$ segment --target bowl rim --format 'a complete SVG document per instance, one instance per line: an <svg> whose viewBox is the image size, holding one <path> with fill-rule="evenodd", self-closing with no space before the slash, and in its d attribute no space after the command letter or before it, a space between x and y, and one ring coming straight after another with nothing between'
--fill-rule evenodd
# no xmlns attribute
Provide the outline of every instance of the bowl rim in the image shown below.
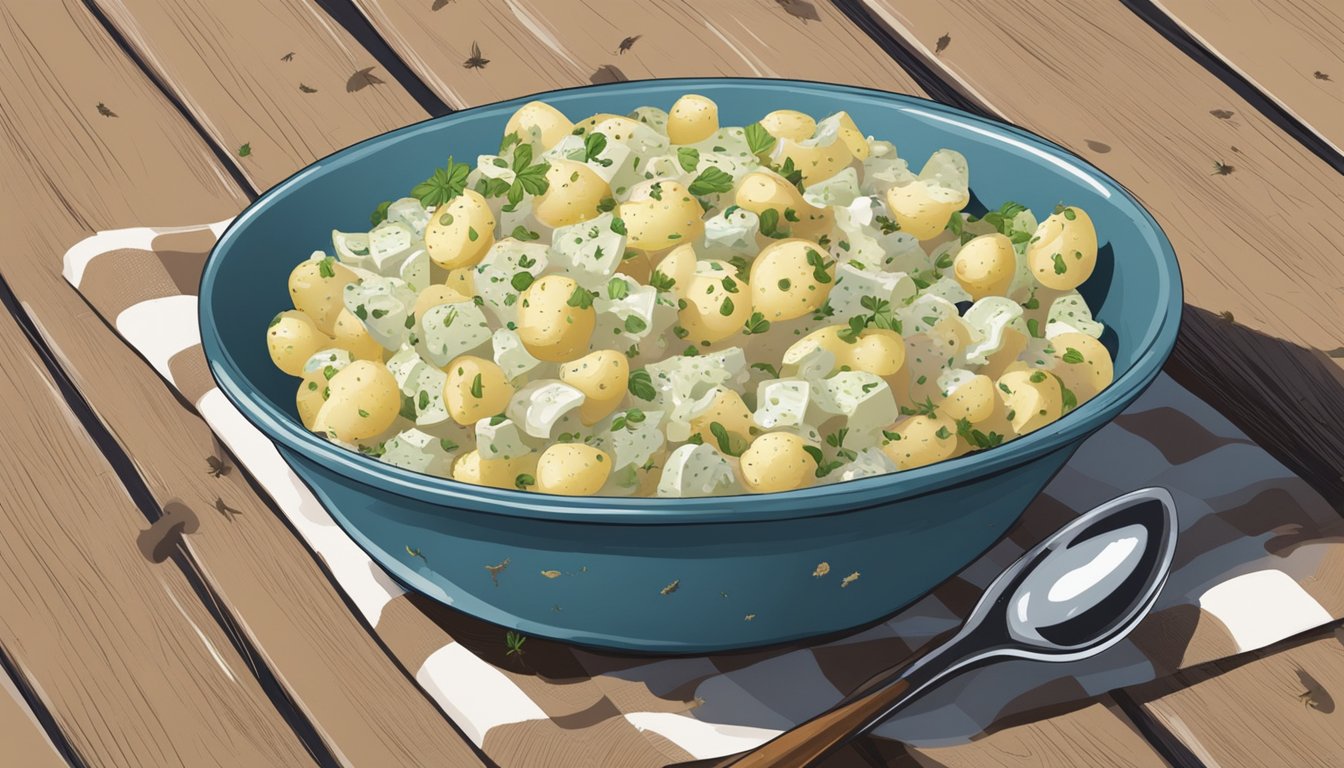
<svg viewBox="0 0 1344 768"><path fill-rule="evenodd" d="M1157 376L1175 344L1183 303L1182 280L1174 249L1157 221L1127 188L1069 150L1020 127L923 98L862 87L804 80L732 77L693 77L636 80L559 89L468 108L386 132L336 151L299 170L258 197L229 224L212 249L203 268L199 293L199 320L202 344L211 374L229 401L287 455L316 463L355 482L436 505L509 516L556 521L649 524L764 521L829 515L910 498L954 486L959 478L984 476L1003 472L1082 439L1110 421L1139 396ZM560 104L604 91L665 96L672 92L745 88L786 93L800 89L895 107L924 119L958 125L1056 166L1091 186L1135 223L1147 245L1165 267L1156 286L1159 311L1152 317L1139 342L1135 362L1094 398L1049 425L996 448L910 470L784 492L688 498L591 496L571 497L480 486L403 469L330 443L305 429L290 415L253 396L241 369L221 340L211 299L222 261L247 227L273 200L291 194L311 176L350 164L388 144L451 124L507 115L529 101L541 99Z"/></svg>

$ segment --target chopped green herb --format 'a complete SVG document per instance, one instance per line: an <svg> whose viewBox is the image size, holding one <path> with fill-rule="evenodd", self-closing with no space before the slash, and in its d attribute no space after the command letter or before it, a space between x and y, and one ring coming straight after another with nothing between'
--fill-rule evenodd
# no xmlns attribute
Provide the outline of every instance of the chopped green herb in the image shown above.
<svg viewBox="0 0 1344 768"><path fill-rule="evenodd" d="M468 176L471 170L469 165L456 163L449 157L446 167L437 169L429 178L414 187L411 192L412 196L419 199L424 206L439 206L462 194L465 189Z"/></svg>
<svg viewBox="0 0 1344 768"><path fill-rule="evenodd" d="M371 225L375 227L379 224L386 220L388 208L390 207L392 201L384 201L378 204L370 217Z"/></svg>
<svg viewBox="0 0 1344 768"><path fill-rule="evenodd" d="M789 231L779 229L779 210L772 208L767 208L759 214L759 230L762 235L775 239L782 239L789 236Z"/></svg>
<svg viewBox="0 0 1344 768"><path fill-rule="evenodd" d="M612 232L622 235L627 235L627 229L623 220L618 217L614 217L610 225L610 228Z"/></svg>
<svg viewBox="0 0 1344 768"><path fill-rule="evenodd" d="M768 331L770 327L770 323L761 312L754 312L749 318L744 327L743 334L750 335L764 333Z"/></svg>
<svg viewBox="0 0 1344 768"><path fill-rule="evenodd" d="M786 221L793 222L799 222L801 220L796 211L792 208L785 208L783 214Z"/></svg>
<svg viewBox="0 0 1344 768"><path fill-rule="evenodd" d="M1061 254L1057 252L1052 255L1054 273L1058 275L1067 273L1067 266Z"/></svg>
<svg viewBox="0 0 1344 768"><path fill-rule="evenodd" d="M624 327L627 332L633 334L637 334L641 333L647 329L647 323L641 318L635 315L628 315L624 321Z"/></svg>
<svg viewBox="0 0 1344 768"><path fill-rule="evenodd" d="M722 302L719 309L719 313L723 316L727 317L733 314L735 307L730 297L725 297Z"/></svg>
<svg viewBox="0 0 1344 768"><path fill-rule="evenodd" d="M568 306L584 309L591 308L595 295L581 286L576 286L570 297L567 301Z"/></svg>
<svg viewBox="0 0 1344 768"><path fill-rule="evenodd" d="M510 283L512 287L517 291L524 291L534 282L535 278L530 272L525 271L521 271L512 276Z"/></svg>
<svg viewBox="0 0 1344 768"><path fill-rule="evenodd" d="M751 363L751 368L757 369L762 371L773 378L779 378L779 373L775 367L768 363Z"/></svg>
<svg viewBox="0 0 1344 768"><path fill-rule="evenodd" d="M1085 358L1081 352L1075 348L1067 347L1065 353L1062 357L1062 361L1068 364L1077 364L1085 362Z"/></svg>
<svg viewBox="0 0 1344 768"><path fill-rule="evenodd" d="M625 281L620 278L614 277L607 283L607 291L608 297L612 300L619 300L628 296L629 292L629 286Z"/></svg>
<svg viewBox="0 0 1344 768"><path fill-rule="evenodd" d="M761 155L774 147L776 140L758 121L744 127L744 136L750 152L754 155Z"/></svg>
<svg viewBox="0 0 1344 768"><path fill-rule="evenodd" d="M649 285L661 292L666 292L671 290L675 285L675 279L655 269L651 275Z"/></svg>
<svg viewBox="0 0 1344 768"><path fill-rule="evenodd" d="M513 238L522 241L534 241L540 239L540 234L536 232L532 231L521 225L517 225L513 230L511 234Z"/></svg>
<svg viewBox="0 0 1344 768"><path fill-rule="evenodd" d="M683 170L689 173L695 170L699 163L700 158L699 151L692 147L679 147L677 150L678 161Z"/></svg>
<svg viewBox="0 0 1344 768"><path fill-rule="evenodd" d="M631 395L645 401L652 401L656 396L656 390L652 383L651 375L645 370L639 369L630 373L627 387Z"/></svg>
<svg viewBox="0 0 1344 768"><path fill-rule="evenodd" d="M470 393L472 397L479 399L483 397L483 387L482 374L479 373L474 376L470 389Z"/></svg>
<svg viewBox="0 0 1344 768"><path fill-rule="evenodd" d="M714 166L710 166L698 174L688 187L688 191L693 195L703 195L728 192L733 187L733 179L731 175Z"/></svg>

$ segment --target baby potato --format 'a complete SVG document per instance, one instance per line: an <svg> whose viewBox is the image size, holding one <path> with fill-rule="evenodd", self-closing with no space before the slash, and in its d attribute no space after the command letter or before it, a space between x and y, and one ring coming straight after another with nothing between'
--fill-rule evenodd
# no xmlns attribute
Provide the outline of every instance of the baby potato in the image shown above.
<svg viewBox="0 0 1344 768"><path fill-rule="evenodd" d="M1075 396L1079 406L1094 397L1111 383L1114 375L1113 362L1108 351L1101 342L1085 334L1069 332L1058 335L1049 340L1057 362L1052 371Z"/></svg>
<svg viewBox="0 0 1344 768"><path fill-rule="evenodd" d="M732 436L740 438L743 445L750 442L754 423L751 413L737 391L726 388L720 388L709 408L691 421L691 428L701 435L705 443L718 448L718 437L713 433L712 424L718 423Z"/></svg>
<svg viewBox="0 0 1344 768"><path fill-rule="evenodd" d="M454 464L452 470L452 479L477 485L508 489L519 489L531 486L538 461L538 454L530 453L508 459L483 459L478 450L473 450L459 457Z"/></svg>
<svg viewBox="0 0 1344 768"><path fill-rule="evenodd" d="M803 438L792 433L774 432L758 436L740 457L741 478L743 483L749 490L760 493L788 491L811 485L815 477L817 464L804 448L807 444Z"/></svg>
<svg viewBox="0 0 1344 768"><path fill-rule="evenodd" d="M280 313L272 320L267 332L267 343L272 361L279 369L292 376L303 377L303 367L309 357L319 350L333 346L332 339L320 331L312 319L305 313L299 310L289 310Z"/></svg>
<svg viewBox="0 0 1344 768"><path fill-rule="evenodd" d="M475 191L467 189L459 196L436 208L430 216L424 235L426 249L431 260L444 269L453 269L475 265L480 262L495 241L495 218L484 197Z"/></svg>
<svg viewBox="0 0 1344 768"><path fill-rule="evenodd" d="M1041 284L1049 288L1060 290L1075 289L1089 278L1096 266L1098 246L1097 235L1092 221L1086 212L1077 207L1066 207L1048 217L1037 228L1026 249L1028 265L1032 273Z"/></svg>
<svg viewBox="0 0 1344 768"><path fill-rule="evenodd" d="M459 456L453 465L451 474L453 479L462 482L478 485L485 485L482 477L481 466L481 459L479 450L473 450Z"/></svg>
<svg viewBox="0 0 1344 768"><path fill-rule="evenodd" d="M750 269L751 303L755 311L759 311L771 322L791 320L815 311L825 302L833 283L833 266L827 266L826 250L814 242L802 239L785 239L773 243L762 250L752 264Z"/></svg>
<svg viewBox="0 0 1344 768"><path fill-rule="evenodd" d="M305 374L297 390L295 399L296 407L303 425L309 430L313 430L318 412L327 399L328 395L328 380L323 370L319 369Z"/></svg>
<svg viewBox="0 0 1344 768"><path fill-rule="evenodd" d="M470 267L460 267L449 271L445 284L463 296L471 297L475 295L475 270Z"/></svg>
<svg viewBox="0 0 1344 768"><path fill-rule="evenodd" d="M933 238L944 230L952 214L962 209L970 201L967 193L941 186L935 180L915 179L904 184L893 186L886 193L887 207L903 231L907 232L922 241Z"/></svg>
<svg viewBox="0 0 1344 768"><path fill-rule="evenodd" d="M1016 269L1016 255L1011 240L1006 236L996 232L975 237L963 245L955 258L953 269L954 278L974 301L992 295L1005 295L1013 279Z"/></svg>
<svg viewBox="0 0 1344 768"><path fill-rule="evenodd" d="M612 459L608 454L597 448L581 443L559 443L550 446L543 451L537 463L536 474L536 492L573 496L587 496L595 494L604 486L612 470Z"/></svg>
<svg viewBox="0 0 1344 768"><path fill-rule="evenodd" d="M953 420L965 419L974 425L986 420L992 415L996 401L994 381L984 374L975 376L958 386L944 401L940 407L941 414Z"/></svg>
<svg viewBox="0 0 1344 768"><path fill-rule="evenodd" d="M550 362L562 362L573 359L587 350L596 322L596 314L590 297L584 307L583 297L589 295L573 279L558 275L547 275L535 281L521 293L517 318L517 332L527 350L536 358Z"/></svg>
<svg viewBox="0 0 1344 768"><path fill-rule="evenodd" d="M418 295L413 308L415 318L421 318L427 310L439 305L465 302L470 300L470 295L464 296L454 288L443 284L435 284L428 287Z"/></svg>
<svg viewBox="0 0 1344 768"><path fill-rule="evenodd" d="M833 118L837 124L837 135L847 148L855 159L862 161L869 159L870 149L867 140L847 112L842 111L835 114Z"/></svg>
<svg viewBox="0 0 1344 768"><path fill-rule="evenodd" d="M548 183L547 190L534 200L533 212L538 221L551 228L571 225L593 218L599 214L598 206L604 198L611 196L611 190L606 181L585 164L573 160L552 160L546 175Z"/></svg>
<svg viewBox="0 0 1344 768"><path fill-rule="evenodd" d="M718 111L716 103L707 97L694 94L686 94L676 101L668 112L667 135L673 144L692 144L705 140L719 130Z"/></svg>
<svg viewBox="0 0 1344 768"><path fill-rule="evenodd" d="M798 111L785 109L773 111L762 117L759 123L768 133L778 139L790 139L798 142L812 137L816 129L816 122L811 116Z"/></svg>
<svg viewBox="0 0 1344 768"><path fill-rule="evenodd" d="M585 397L578 410L580 420L586 427L594 424L613 412L619 405L626 393L629 376L629 361L625 355L614 350L599 350L560 366L559 379L583 393Z"/></svg>
<svg viewBox="0 0 1344 768"><path fill-rule="evenodd" d="M790 365L802 360L812 347L818 347L829 352L834 356L836 371L842 366L849 365L852 345L842 339L839 334L849 327L844 324L834 324L817 329L791 344L781 358L785 365Z"/></svg>
<svg viewBox="0 0 1344 768"><path fill-rule="evenodd" d="M921 415L909 418L894 425L889 431L898 435L898 439L888 440L881 449L902 471L935 463L951 457L957 448L956 423L946 416L925 416Z"/></svg>
<svg viewBox="0 0 1344 768"><path fill-rule="evenodd" d="M330 394L326 401L319 409L313 424L314 430L343 441L351 442L375 436L388 429L398 415L401 403L399 390L395 379L383 364L358 359L337 372L327 384Z"/></svg>
<svg viewBox="0 0 1344 768"><path fill-rule="evenodd" d="M670 250L662 259L657 266L657 271L661 274L674 280L670 292L675 298L681 298L686 295L696 272L697 255L691 243L686 243Z"/></svg>
<svg viewBox="0 0 1344 768"><path fill-rule="evenodd" d="M656 251L699 240L704 233L703 210L685 187L678 182L665 180L659 183L660 199L649 198L621 203L617 210L617 215L625 224L627 231L627 246L647 251Z"/></svg>
<svg viewBox="0 0 1344 768"><path fill-rule="evenodd" d="M777 162L782 163L786 160L792 160L793 166L801 172L803 184L812 184L832 177L851 164L854 158L847 143L836 136L830 143L819 146L810 146L791 139L779 139L771 157Z"/></svg>
<svg viewBox="0 0 1344 768"><path fill-rule="evenodd" d="M480 419L503 413L515 391L502 369L492 361L469 355L462 355L452 360L445 369L447 373L443 395L449 414L457 423L465 426L474 424Z"/></svg>
<svg viewBox="0 0 1344 768"><path fill-rule="evenodd" d="M544 149L548 149L556 144L573 131L574 126L563 113L549 104L539 101L531 101L519 108L510 118L504 130L505 135L517 132L522 140L527 140L525 130L534 127L539 130L541 142Z"/></svg>
<svg viewBox="0 0 1344 768"><path fill-rule="evenodd" d="M368 332L363 323L347 309L343 309L338 313L333 330L333 346L348 351L354 359L382 362L385 350Z"/></svg>
<svg viewBox="0 0 1344 768"><path fill-rule="evenodd" d="M1060 380L1046 371L1025 369L1021 370L1011 370L999 377L997 384L1001 401L1008 410L1008 418L1015 433L1023 436L1056 420L1062 415L1063 404Z"/></svg>
<svg viewBox="0 0 1344 768"><path fill-rule="evenodd" d="M357 280L355 273L334 258L325 258L320 260L312 259L300 263L291 272L288 282L289 291L295 307L307 314L322 333L331 335L338 315L343 307L344 286Z"/></svg>
<svg viewBox="0 0 1344 768"><path fill-rule="evenodd" d="M882 377L892 376L902 368L905 360L905 345L902 336L894 330L874 328L869 328L864 330L854 344L848 344L848 353L844 361L852 370L868 372Z"/></svg>
<svg viewBox="0 0 1344 768"><path fill-rule="evenodd" d="M732 336L741 330L752 313L751 296L748 285L737 280L732 265L724 261L710 260L699 263L681 302L678 318L679 323L688 332L687 341L698 345L706 341L712 344Z"/></svg>
<svg viewBox="0 0 1344 768"><path fill-rule="evenodd" d="M796 237L814 240L829 233L834 228L834 216L829 208L816 208L805 200L797 188L773 172L755 171L744 176L738 186L734 201L738 206L759 215L767 210L774 210L778 217L778 228L787 231Z"/></svg>

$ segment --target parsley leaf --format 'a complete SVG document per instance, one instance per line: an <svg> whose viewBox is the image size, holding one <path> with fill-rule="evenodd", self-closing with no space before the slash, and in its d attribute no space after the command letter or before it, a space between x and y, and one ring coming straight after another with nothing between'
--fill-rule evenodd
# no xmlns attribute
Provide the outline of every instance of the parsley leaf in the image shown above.
<svg viewBox="0 0 1344 768"><path fill-rule="evenodd" d="M779 225L780 213L777 209L771 208L767 208L759 214L759 230L762 235L775 239L781 239L786 238L790 235L788 230L780 230Z"/></svg>
<svg viewBox="0 0 1344 768"><path fill-rule="evenodd" d="M776 143L776 139L758 122L745 126L744 133L750 152L755 155L760 155L772 149Z"/></svg>
<svg viewBox="0 0 1344 768"><path fill-rule="evenodd" d="M647 329L647 323L641 318L635 315L630 315L625 318L623 325L625 329L628 333L635 334L641 333Z"/></svg>
<svg viewBox="0 0 1344 768"><path fill-rule="evenodd" d="M1067 347L1065 353L1062 358L1062 361L1068 364L1077 364L1085 362L1085 358L1081 352L1075 348Z"/></svg>
<svg viewBox="0 0 1344 768"><path fill-rule="evenodd" d="M535 280L534 276L529 271L521 271L512 276L510 283L514 290L521 292L526 290Z"/></svg>
<svg viewBox="0 0 1344 768"><path fill-rule="evenodd" d="M652 401L656 396L656 390L653 385L651 376L645 369L639 369L631 372L628 381L628 390L633 396L646 401Z"/></svg>
<svg viewBox="0 0 1344 768"><path fill-rule="evenodd" d="M518 225L512 231L511 236L516 239L525 242L538 240L541 235L528 229L522 225Z"/></svg>
<svg viewBox="0 0 1344 768"><path fill-rule="evenodd" d="M684 171L691 172L695 170L699 163L700 156L698 150L692 147L678 147L677 152L678 162Z"/></svg>
<svg viewBox="0 0 1344 768"><path fill-rule="evenodd" d="M745 324L743 332L746 335L758 334L767 332L770 327L770 323L761 312L754 312Z"/></svg>
<svg viewBox="0 0 1344 768"><path fill-rule="evenodd" d="M595 294L580 286L576 286L568 300L566 305L582 309L586 309L591 308Z"/></svg>
<svg viewBox="0 0 1344 768"><path fill-rule="evenodd" d="M468 165L455 163L450 155L445 168L436 169L430 177L413 188L410 194L426 206L439 206L462 194L465 189L470 169Z"/></svg>
<svg viewBox="0 0 1344 768"><path fill-rule="evenodd" d="M603 152L607 145L607 139L605 135L598 132L586 134L584 141L585 161L593 161L595 160L604 165L610 165L612 160L601 161L598 156Z"/></svg>
<svg viewBox="0 0 1344 768"><path fill-rule="evenodd" d="M328 257L320 260L318 265L320 278L330 278L335 277L334 264L334 258Z"/></svg>
<svg viewBox="0 0 1344 768"><path fill-rule="evenodd" d="M665 292L669 291L674 287L676 283L675 279L657 270L653 270L648 284L660 292Z"/></svg>
<svg viewBox="0 0 1344 768"><path fill-rule="evenodd" d="M732 176L716 167L710 166L703 171L689 184L688 191L693 195L705 195L713 193L722 193L727 192L732 188L733 180Z"/></svg>
<svg viewBox="0 0 1344 768"><path fill-rule="evenodd" d="M379 224L386 220L388 208L390 207L392 201L384 201L378 204L378 205L370 216L371 225L375 227Z"/></svg>
<svg viewBox="0 0 1344 768"><path fill-rule="evenodd" d="M619 300L629 295L629 286L625 281L614 276L607 285L607 291L608 297L612 300Z"/></svg>
<svg viewBox="0 0 1344 768"><path fill-rule="evenodd" d="M483 387L482 374L477 373L474 377L470 389L470 393L472 397L479 399L483 397Z"/></svg>
<svg viewBox="0 0 1344 768"><path fill-rule="evenodd" d="M735 307L730 297L725 297L723 300L719 309L719 313L723 316L728 317L733 314Z"/></svg>
<svg viewBox="0 0 1344 768"><path fill-rule="evenodd" d="M741 456L747 446L745 440L737 434L731 433L720 422L714 421L710 425L710 431L715 440L720 451L731 456Z"/></svg>

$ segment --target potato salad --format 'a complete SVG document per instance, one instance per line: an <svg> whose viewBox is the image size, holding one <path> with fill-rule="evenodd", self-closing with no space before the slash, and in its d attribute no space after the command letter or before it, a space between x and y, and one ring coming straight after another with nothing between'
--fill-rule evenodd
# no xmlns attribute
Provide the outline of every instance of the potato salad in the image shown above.
<svg viewBox="0 0 1344 768"><path fill-rule="evenodd" d="M918 158L901 157L893 143L864 134L845 111L818 117L785 108L745 126L721 126L714 101L686 94L668 108L642 107L627 115L596 114L577 121L539 100L521 107L507 123L497 152L441 166L405 197L377 205L368 231L333 231L331 247L297 264L288 278L293 307L276 315L266 332L271 359L299 381L294 405L304 426L329 440L398 467L474 484L545 494L684 497L785 491L911 469L998 445L1048 425L1108 387L1114 373L1101 328L1079 291L1097 262L1098 236L1086 211L1063 203L1039 214L1013 201L970 215L968 161L952 148Z"/></svg>

